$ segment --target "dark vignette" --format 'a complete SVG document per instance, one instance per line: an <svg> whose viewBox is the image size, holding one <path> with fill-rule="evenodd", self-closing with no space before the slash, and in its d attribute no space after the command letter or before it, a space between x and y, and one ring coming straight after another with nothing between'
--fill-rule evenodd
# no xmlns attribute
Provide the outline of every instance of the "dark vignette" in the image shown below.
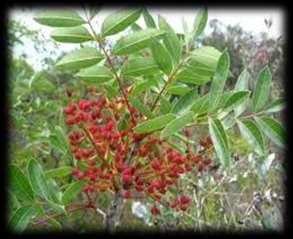
<svg viewBox="0 0 293 239"><path fill-rule="evenodd" d="M0 168L0 174L2 181L1 186L1 224L3 231L2 235L14 237L23 236L21 237L47 236L51 237L60 236L63 238L82 236L91 238L96 237L96 238L108 236L119 236L127 238L131 236L141 237L145 236L154 237L160 236L173 237L171 236L187 238L188 236L193 237L219 237L223 236L232 237L251 237L256 236L265 238L272 237L286 237L291 231L291 223L290 192L290 179L292 180L290 167L292 163L290 159L290 140L289 133L291 128L289 116L290 116L290 84L292 72L290 65L289 53L290 51L290 25L291 21L289 4L285 4L285 2L279 1L277 3L254 1L250 3L246 1L241 2L223 1L221 3L216 1L192 1L180 0L180 5L174 1L166 3L155 1L150 2L144 1L135 1L126 3L125 1L102 1L74 1L70 2L54 1L12 1L8 2L1 8L2 12L1 17L1 36L2 46L1 57L4 61L1 65L2 78L0 82L2 84L0 97L2 106L1 121L1 135L2 137L0 149L2 154L2 164ZM201 233L196 233L188 231L179 231L171 233L148 233L141 231L135 231L121 232L111 235L105 232L91 232L80 234L73 231L37 233L24 233L21 235L13 234L7 227L7 209L6 204L8 200L7 193L8 184L7 175L7 171L9 160L8 150L9 144L9 107L7 99L7 93L9 86L7 71L9 64L7 57L7 50L8 46L7 35L8 31L7 26L9 12L15 8L19 8L24 7L29 8L48 7L69 5L78 7L82 4L97 5L103 5L107 7L120 7L130 5L134 6L145 5L157 8L162 8L167 7L176 9L202 6L223 8L227 9L232 8L242 8L240 9L250 8L261 9L269 7L282 9L284 18L283 25L283 29L285 40L284 48L285 56L285 79L283 79L285 88L285 96L287 99L287 106L284 111L285 127L287 134L287 146L285 150L286 158L284 165L286 172L284 177L285 195L285 207L283 216L284 220L284 230L278 233L274 232L250 231L239 233L230 233L226 231L216 231Z"/></svg>

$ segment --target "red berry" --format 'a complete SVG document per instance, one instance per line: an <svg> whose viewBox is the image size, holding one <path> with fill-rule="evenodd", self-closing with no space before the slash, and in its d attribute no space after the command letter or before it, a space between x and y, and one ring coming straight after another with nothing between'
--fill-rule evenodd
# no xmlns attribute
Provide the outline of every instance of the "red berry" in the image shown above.
<svg viewBox="0 0 293 239"><path fill-rule="evenodd" d="M204 166L205 165L209 165L211 163L211 159L209 158L204 160L203 161Z"/></svg>
<svg viewBox="0 0 293 239"><path fill-rule="evenodd" d="M131 176L127 174L123 174L122 176L122 180L124 184L129 184L133 181L132 180Z"/></svg>
<svg viewBox="0 0 293 239"><path fill-rule="evenodd" d="M143 147L139 148L139 153L138 151L139 156L144 157L146 157L148 154L148 149L146 147Z"/></svg>
<svg viewBox="0 0 293 239"><path fill-rule="evenodd" d="M72 117L68 117L65 121L65 124L68 125L72 125L76 123L76 117L74 116L70 116Z"/></svg>
<svg viewBox="0 0 293 239"><path fill-rule="evenodd" d="M157 171L161 170L162 166L160 162L156 160L155 160L151 162L151 165L154 170L159 170Z"/></svg>
<svg viewBox="0 0 293 239"><path fill-rule="evenodd" d="M176 199L172 201L169 203L170 208L171 207L172 208L176 208L179 202L178 203L178 199Z"/></svg>
<svg viewBox="0 0 293 239"><path fill-rule="evenodd" d="M200 162L197 164L197 168L200 173L203 169L204 167L204 164L201 162Z"/></svg>
<svg viewBox="0 0 293 239"><path fill-rule="evenodd" d="M144 135L142 134L134 133L133 136L133 138L135 141L139 141L143 139Z"/></svg>
<svg viewBox="0 0 293 239"><path fill-rule="evenodd" d="M75 176L80 180L83 179L85 177L85 173L81 171Z"/></svg>
<svg viewBox="0 0 293 239"><path fill-rule="evenodd" d="M132 173L132 168L128 167L124 169L123 172L124 175L130 175L131 177Z"/></svg>
<svg viewBox="0 0 293 239"><path fill-rule="evenodd" d="M154 192L154 188L151 184L150 186L148 186L147 190L149 193L153 193Z"/></svg>
<svg viewBox="0 0 293 239"><path fill-rule="evenodd" d="M213 144L210 136L209 135L206 139L206 143L208 146Z"/></svg>
<svg viewBox="0 0 293 239"><path fill-rule="evenodd" d="M129 199L131 196L131 192L128 190L123 190L122 193L122 197L126 199Z"/></svg>
<svg viewBox="0 0 293 239"><path fill-rule="evenodd" d="M190 197L186 196L187 195L182 195L179 199L181 204L187 204L191 201Z"/></svg>
<svg viewBox="0 0 293 239"><path fill-rule="evenodd" d="M73 168L72 170L72 174L73 176L77 176L79 174L80 170L77 168Z"/></svg>
<svg viewBox="0 0 293 239"><path fill-rule="evenodd" d="M197 163L201 161L201 156L199 155L194 155L193 159L194 163Z"/></svg>
<svg viewBox="0 0 293 239"><path fill-rule="evenodd" d="M99 177L102 179L106 179L106 180L110 179L110 175L107 173L102 173L104 172L100 173Z"/></svg>
<svg viewBox="0 0 293 239"><path fill-rule="evenodd" d="M188 205L180 205L180 209L183 211L186 211L188 207Z"/></svg>
<svg viewBox="0 0 293 239"><path fill-rule="evenodd" d="M152 182L151 180L150 186L157 189L161 187L161 182L158 180L153 180Z"/></svg>
<svg viewBox="0 0 293 239"><path fill-rule="evenodd" d="M105 129L106 131L110 131L114 126L114 123L111 119L107 124L106 122Z"/></svg>
<svg viewBox="0 0 293 239"><path fill-rule="evenodd" d="M185 163L184 167L186 171L191 171L192 169L192 165L189 163Z"/></svg>
<svg viewBox="0 0 293 239"><path fill-rule="evenodd" d="M75 112L76 108L75 104L69 104L69 105L65 107L63 111L65 115L66 114L73 114Z"/></svg>
<svg viewBox="0 0 293 239"><path fill-rule="evenodd" d="M139 191L143 191L144 189L144 185L143 184L139 184L138 186L138 183L135 187L136 190Z"/></svg>
<svg viewBox="0 0 293 239"><path fill-rule="evenodd" d="M96 102L97 106L101 107L105 105L106 101L105 97L102 97L98 98Z"/></svg>
<svg viewBox="0 0 293 239"><path fill-rule="evenodd" d="M156 215L160 214L160 212L159 208L155 205L153 205L151 209L151 213L154 215Z"/></svg>

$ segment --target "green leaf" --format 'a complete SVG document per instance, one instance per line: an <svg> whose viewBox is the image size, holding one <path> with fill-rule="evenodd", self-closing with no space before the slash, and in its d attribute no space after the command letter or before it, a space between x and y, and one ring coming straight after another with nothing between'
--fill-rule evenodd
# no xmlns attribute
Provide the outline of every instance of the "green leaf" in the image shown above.
<svg viewBox="0 0 293 239"><path fill-rule="evenodd" d="M196 38L203 32L207 22L208 17L208 13L207 9L203 9L199 11L195 19L192 32L192 39L194 39Z"/></svg>
<svg viewBox="0 0 293 239"><path fill-rule="evenodd" d="M118 88L113 83L117 81L115 81L111 83L111 79L110 82L105 83L103 86L105 88L107 97L110 98L112 98L118 96L120 94Z"/></svg>
<svg viewBox="0 0 293 239"><path fill-rule="evenodd" d="M64 153L65 152L63 147L64 146L60 145L60 143L56 135L52 134L49 136L49 138L50 146L55 149L57 149Z"/></svg>
<svg viewBox="0 0 293 239"><path fill-rule="evenodd" d="M34 194L30 184L28 180L22 172L18 167L14 165L10 165L9 167L10 173L10 188L11 190L19 200L31 202L34 200Z"/></svg>
<svg viewBox="0 0 293 239"><path fill-rule="evenodd" d="M249 72L245 69L241 72L241 73L238 78L234 89L237 91L246 90L248 89L248 83L251 77ZM234 113L236 117L243 113L246 107L246 103L244 102L238 106L234 109Z"/></svg>
<svg viewBox="0 0 293 239"><path fill-rule="evenodd" d="M40 13L37 14L34 18L34 20L43 25L54 27L71 27L78 26L85 23L85 21L79 16L77 12L73 11L63 10L51 10L47 11L44 11Z"/></svg>
<svg viewBox="0 0 293 239"><path fill-rule="evenodd" d="M82 68L88 67L98 63L103 59L103 55L95 48L91 47L83 47L85 48L78 49L71 52L65 55L61 60L57 62L56 66L67 70L78 70Z"/></svg>
<svg viewBox="0 0 293 239"><path fill-rule="evenodd" d="M174 85L169 85L166 90L169 94L178 95L184 95L191 91L192 89L189 87L185 85L173 84Z"/></svg>
<svg viewBox="0 0 293 239"><path fill-rule="evenodd" d="M63 214L66 214L65 206L63 205L61 205L49 200L47 200L48 205L52 208L55 212Z"/></svg>
<svg viewBox="0 0 293 239"><path fill-rule="evenodd" d="M163 41L167 49L170 53L174 61L174 63L178 63L181 55L182 49L182 45L175 32L172 28L162 16L158 16L158 21L159 29L160 29L166 32L166 33L163 37Z"/></svg>
<svg viewBox="0 0 293 239"><path fill-rule="evenodd" d="M207 94L205 95L204 95L200 97L195 100L191 107L191 109L195 114L200 115L206 113L207 113L207 112L209 108L209 95Z"/></svg>
<svg viewBox="0 0 293 239"><path fill-rule="evenodd" d="M143 17L147 27L152 28L156 28L156 26L155 22L153 18L147 9L148 8L144 8L142 14L143 12Z"/></svg>
<svg viewBox="0 0 293 239"><path fill-rule="evenodd" d="M101 28L102 36L107 36L112 35L124 30L125 29L132 24L139 18L142 11L142 9L123 9L117 11L110 15L106 17L102 25L102 30Z"/></svg>
<svg viewBox="0 0 293 239"><path fill-rule="evenodd" d="M21 206L19 201L16 196L12 191L8 191L8 212L9 210L8 214L10 215L12 210L15 208L19 208Z"/></svg>
<svg viewBox="0 0 293 239"><path fill-rule="evenodd" d="M85 68L78 72L75 76L83 80L88 83L97 84L101 84L106 82L112 79L113 77L112 72L107 68L108 67L95 65L87 68Z"/></svg>
<svg viewBox="0 0 293 239"><path fill-rule="evenodd" d="M244 137L255 151L260 155L264 155L265 151L265 145L264 141L263 136L257 125L255 124L253 120L247 119L243 119L245 120L237 121L237 123L239 128L241 132Z"/></svg>
<svg viewBox="0 0 293 239"><path fill-rule="evenodd" d="M223 110L227 112L228 112L234 109L240 105L247 99L249 95L249 91L239 91L235 92L229 97L225 103Z"/></svg>
<svg viewBox="0 0 293 239"><path fill-rule="evenodd" d="M156 62L161 70L167 75L169 75L171 72L173 67L172 62L172 57L164 46L164 45L155 39L152 38L151 43L151 48L153 57Z"/></svg>
<svg viewBox="0 0 293 239"><path fill-rule="evenodd" d="M18 208L13 215L8 224L10 228L16 232L20 232L24 231L27 227L30 221L37 213L37 212L33 206L23 206L25 207Z"/></svg>
<svg viewBox="0 0 293 239"><path fill-rule="evenodd" d="M64 131L64 130L61 126L57 125L56 125L53 132L56 136L61 146L58 147L65 153L69 150L70 146L69 147L67 136Z"/></svg>
<svg viewBox="0 0 293 239"><path fill-rule="evenodd" d="M50 229L57 230L61 230L63 229L61 223L56 220L52 218L49 218L47 221L49 228Z"/></svg>
<svg viewBox="0 0 293 239"><path fill-rule="evenodd" d="M55 126L54 130L53 130L51 135L49 137L49 141L52 147L53 147L59 150L64 154L66 154L69 148L67 137L65 135L62 128L59 126Z"/></svg>
<svg viewBox="0 0 293 239"><path fill-rule="evenodd" d="M134 31L138 31L142 30L142 26L141 28L138 24L134 23L131 25L131 26L132 31L136 32Z"/></svg>
<svg viewBox="0 0 293 239"><path fill-rule="evenodd" d="M275 100L274 101L267 105L264 109L265 112L269 113L273 113L278 112L284 109L285 107L285 100L284 98L280 98Z"/></svg>
<svg viewBox="0 0 293 239"><path fill-rule="evenodd" d="M177 117L173 114L169 113L161 116L159 116L154 118L143 122L138 125L134 128L134 131L138 133L146 133L154 131L162 128L165 126L171 121Z"/></svg>
<svg viewBox="0 0 293 239"><path fill-rule="evenodd" d="M266 117L254 117L254 118L256 122L260 127L265 134L277 145L281 147L284 147L285 143L285 131L281 124L272 118L268 117L264 116Z"/></svg>
<svg viewBox="0 0 293 239"><path fill-rule="evenodd" d="M34 74L33 77L31 84L31 89L32 89L40 93L51 93L53 89L54 90L56 86L48 79L49 77L48 72L42 71L41 71Z"/></svg>
<svg viewBox="0 0 293 239"><path fill-rule="evenodd" d="M182 19L182 26L184 33L182 37L184 41L186 46L190 44L189 43L191 39L191 33L189 31L188 25L184 17Z"/></svg>
<svg viewBox="0 0 293 239"><path fill-rule="evenodd" d="M229 98L233 95L234 95L235 92L232 90L230 91L224 91L220 97L219 102L216 108L216 109L220 109L224 107Z"/></svg>
<svg viewBox="0 0 293 239"><path fill-rule="evenodd" d="M189 123L192 121L194 114L194 112L188 112L180 116L168 123L164 129L163 129L161 133L161 137L167 137L172 135L177 132L183 128Z"/></svg>
<svg viewBox="0 0 293 239"><path fill-rule="evenodd" d="M61 191L59 186L53 178L46 178L47 180L48 189L50 196L51 194L50 201L51 201L55 203L59 204L61 203L62 191Z"/></svg>
<svg viewBox="0 0 293 239"><path fill-rule="evenodd" d="M160 72L159 68L156 62L151 58L139 57L135 57L137 58L132 58L127 62L124 63L121 69L121 74L125 76L145 76L157 74Z"/></svg>
<svg viewBox="0 0 293 239"><path fill-rule="evenodd" d="M147 106L142 103L141 102L137 97L132 97L130 100L130 102L134 105L137 110L148 118L153 118L154 116L154 115Z"/></svg>
<svg viewBox="0 0 293 239"><path fill-rule="evenodd" d="M204 47L196 48L196 49L192 51L191 58L190 57L191 62L189 63L196 65L197 67L204 66L210 68L210 71L215 71L217 68L218 63L220 58L223 53L222 53L218 50L215 48L211 46L202 46ZM202 65L198 65L199 63Z"/></svg>
<svg viewBox="0 0 293 239"><path fill-rule="evenodd" d="M150 89L152 86L156 86L158 82L157 81L155 78L151 77L145 80L140 82L140 81L135 82L133 85L133 87L130 93L131 96L134 96L139 94Z"/></svg>
<svg viewBox="0 0 293 239"><path fill-rule="evenodd" d="M183 66L181 70L179 70L175 78L182 82L189 83L200 85L205 84L211 80L215 73L220 56L221 56L221 52L215 48L210 46L205 46L200 48L196 48L192 53L190 58L187 63Z"/></svg>
<svg viewBox="0 0 293 239"><path fill-rule="evenodd" d="M230 155L229 147L227 137L223 127L220 121L221 120L209 118L208 122L209 124L209 130L214 147L217 155L220 160L221 164L226 168L228 168L229 167L231 162Z"/></svg>
<svg viewBox="0 0 293 239"><path fill-rule="evenodd" d="M252 104L253 112L257 112L258 111L264 107L268 99L269 95L270 86L272 78L272 75L268 67L269 66L265 66L259 73L257 77L257 80L256 85L253 93L252 100Z"/></svg>
<svg viewBox="0 0 293 239"><path fill-rule="evenodd" d="M33 158L29 160L27 168L28 174L29 179L33 190L36 194L41 195L43 198L48 199L52 198L52 196L49 190L47 182L43 171L40 165L40 164L37 163L35 159L34 160Z"/></svg>
<svg viewBox="0 0 293 239"><path fill-rule="evenodd" d="M131 54L149 46L150 45L150 41L152 37L159 37L166 33L165 32L157 29L147 28L149 29L144 29L130 34L127 36L123 37L117 41L117 42L113 48L113 53L117 55Z"/></svg>
<svg viewBox="0 0 293 239"><path fill-rule="evenodd" d="M224 112L223 111L220 115L219 113L219 117L221 117L221 121L224 129L226 131L231 128L235 125L236 121L233 114Z"/></svg>
<svg viewBox="0 0 293 239"><path fill-rule="evenodd" d="M172 107L172 106L169 100L168 101L165 97L161 97L159 103L160 101L160 113L162 114L166 114L170 112Z"/></svg>
<svg viewBox="0 0 293 239"><path fill-rule="evenodd" d="M226 48L220 57L220 58L217 65L214 77L211 84L209 101L210 111L212 111L217 107L223 91L227 78L229 70L230 62L229 54Z"/></svg>
<svg viewBox="0 0 293 239"><path fill-rule="evenodd" d="M46 177L64 177L70 175L71 173L72 168L68 166L62 166L62 167L51 169L46 171L45 174Z"/></svg>
<svg viewBox="0 0 293 239"><path fill-rule="evenodd" d="M89 8L89 12L90 20L91 20L96 16L101 9L101 7L99 7L93 6L95 7L91 7Z"/></svg>
<svg viewBox="0 0 293 239"><path fill-rule="evenodd" d="M79 27L61 28L55 29L51 34L51 36L54 40L58 42L69 43L81 43L94 40L93 39L93 38L85 27L81 26L77 26Z"/></svg>
<svg viewBox="0 0 293 239"><path fill-rule="evenodd" d="M84 180L80 180L82 181L77 181L73 183L70 184L66 189L63 194L62 201L64 205L66 205L70 203L77 195L80 191L81 193L81 187L86 184L86 181Z"/></svg>
<svg viewBox="0 0 293 239"><path fill-rule="evenodd" d="M172 113L176 114L188 111L192 106L196 98L198 93L197 94L198 89L196 88L194 89L193 89L186 94L180 97L177 101L173 106L171 110L171 114Z"/></svg>

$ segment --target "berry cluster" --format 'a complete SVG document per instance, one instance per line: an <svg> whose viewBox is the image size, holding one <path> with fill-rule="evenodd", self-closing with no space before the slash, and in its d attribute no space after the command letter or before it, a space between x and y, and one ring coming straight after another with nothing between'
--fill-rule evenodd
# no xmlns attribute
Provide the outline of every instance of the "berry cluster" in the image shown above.
<svg viewBox="0 0 293 239"><path fill-rule="evenodd" d="M178 197L177 198L170 202L170 206L171 208L175 208L179 209L183 211L186 211L187 209L187 207L191 200L189 196L185 195L182 195Z"/></svg>
<svg viewBox="0 0 293 239"><path fill-rule="evenodd" d="M119 192L126 199L131 198L138 194L152 198L156 202L163 202L162 198L170 187L174 186L177 179L183 174L194 169L200 171L210 164L211 160L198 153L193 153L190 151L184 154L177 151L170 147L167 142L161 139L154 134L138 134L132 131L135 125L132 120L126 118L126 127L119 127L119 122L122 120L127 108L124 100L120 97L115 97L110 100L102 96L86 99L81 99L75 102L71 102L64 108L65 124L73 128L68 134L68 139L71 146L71 151L76 160L84 164L85 169L75 168L72 170L72 174L77 180L86 179L87 183L83 188L83 192L88 193L96 191L106 192ZM189 196L183 195L166 204L172 208L176 208L185 211L190 201ZM137 123L143 116L131 105L129 110ZM209 148L211 144L209 137L207 139L201 140L200 144L205 148ZM159 209L155 204L151 210L152 214L156 215L160 213Z"/></svg>

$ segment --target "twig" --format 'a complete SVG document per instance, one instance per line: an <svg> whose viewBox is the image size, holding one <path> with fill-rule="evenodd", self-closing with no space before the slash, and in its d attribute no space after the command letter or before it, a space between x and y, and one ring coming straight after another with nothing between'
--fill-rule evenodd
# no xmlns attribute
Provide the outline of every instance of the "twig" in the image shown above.
<svg viewBox="0 0 293 239"><path fill-rule="evenodd" d="M131 118L132 121L135 126L136 122L132 112L131 109L127 96L124 90L123 91L122 81L120 77L118 75L114 67L114 65L111 59L104 46L102 45L100 40L92 26L90 19L89 20L87 15L86 14L87 22L94 36L95 41L97 42L99 47L103 52L106 58L107 62L108 62L113 73L118 83L119 87L129 111Z"/></svg>
<svg viewBox="0 0 293 239"><path fill-rule="evenodd" d="M54 219L59 217L65 214L63 213L59 213L57 214L53 214L46 217L48 218L45 218L45 219L34 222L32 223L36 225L43 224L50 220L50 219ZM69 212L67 213L71 213L77 211L81 209L85 209L86 208L84 204L80 205L77 206L77 207L67 211Z"/></svg>
<svg viewBox="0 0 293 239"><path fill-rule="evenodd" d="M152 111L154 110L161 96L164 92L167 87L172 81L176 74L179 69L184 62L184 60L182 60L176 67L168 77L166 82L165 83L163 87L160 91L155 99L153 104L152 105L150 109Z"/></svg>
<svg viewBox="0 0 293 239"><path fill-rule="evenodd" d="M106 161L105 158L101 157L99 157L100 153L98 148L97 147L97 146L94 141L94 140L91 135L90 132L85 128L87 127L82 126L82 127L84 131L91 143L94 147L97 153L97 156L102 159L102 161L106 162L104 161Z"/></svg>

